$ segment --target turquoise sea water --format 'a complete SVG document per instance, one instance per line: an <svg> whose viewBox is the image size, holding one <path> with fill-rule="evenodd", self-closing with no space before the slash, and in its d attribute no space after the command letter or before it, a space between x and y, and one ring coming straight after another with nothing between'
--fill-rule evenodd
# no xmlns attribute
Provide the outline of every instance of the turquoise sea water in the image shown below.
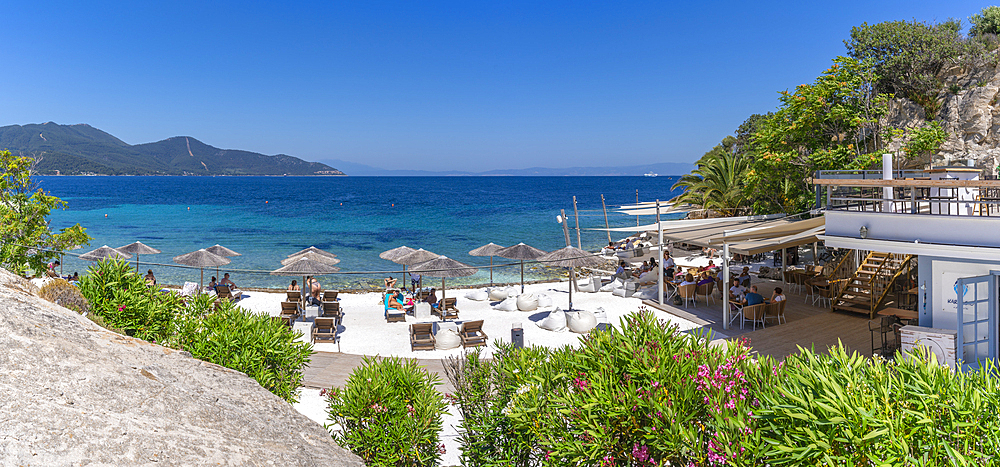
<svg viewBox="0 0 1000 467"><path fill-rule="evenodd" d="M94 239L91 245L74 253L82 253L105 244L116 248L138 240L164 253L140 257L141 262L172 264L173 257L218 243L243 254L220 272L231 271L238 286L283 287L291 278L241 271L277 269L287 255L312 245L339 255L342 272L399 270L400 266L377 257L380 252L403 245L424 249L473 265L489 265L489 258L470 257L467 252L491 241L504 246L522 242L549 251L565 246L564 233L555 218L563 208L570 217L570 228L574 228L572 196L577 195L581 228L604 226L600 195L604 193L609 209L635 202L638 189L640 201L667 200L678 193L670 190L677 177L38 177L39 187L67 201L68 209L53 213L50 224L56 229L80 223ZM355 288L378 282L384 273L331 275L320 278L324 286ZM198 271L165 266L151 266L161 283L179 284L187 280L198 281ZM583 248L595 251L608 242L605 232L582 230ZM494 269L494 278L499 282L514 282L519 276L518 266ZM449 279L449 284L488 283L490 273L483 268L475 277ZM67 257L63 267L65 273L84 272L90 263ZM635 225L637 219L608 211L611 226ZM542 278L541 270L525 269L528 277ZM571 241L576 245L576 231L571 229ZM643 223L653 222L652 216L639 219ZM205 281L216 272L206 270ZM626 234L612 234L616 240Z"/></svg>

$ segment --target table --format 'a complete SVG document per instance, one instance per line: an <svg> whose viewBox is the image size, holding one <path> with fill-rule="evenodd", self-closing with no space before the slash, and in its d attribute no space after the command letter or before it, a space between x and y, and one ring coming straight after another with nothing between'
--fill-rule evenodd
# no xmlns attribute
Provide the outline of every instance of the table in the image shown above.
<svg viewBox="0 0 1000 467"><path fill-rule="evenodd" d="M413 308L413 314L415 319L423 319L430 318L431 314L431 307L429 303L423 302L417 302Z"/></svg>
<svg viewBox="0 0 1000 467"><path fill-rule="evenodd" d="M895 317L901 320L908 321L918 320L919 317L918 312L912 310L908 310L897 308L893 308L889 307L881 310L877 312L878 315L883 316L888 316Z"/></svg>

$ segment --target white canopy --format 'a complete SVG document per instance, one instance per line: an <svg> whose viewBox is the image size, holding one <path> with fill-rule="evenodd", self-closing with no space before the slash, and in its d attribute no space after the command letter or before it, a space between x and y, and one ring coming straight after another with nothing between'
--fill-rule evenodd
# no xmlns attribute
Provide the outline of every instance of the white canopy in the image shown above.
<svg viewBox="0 0 1000 467"><path fill-rule="evenodd" d="M726 223L729 229L738 229L742 223L747 223L780 218L785 214L772 214L774 215L756 216L726 217L722 218L694 219L670 220L665 220L661 222L665 233L670 230L685 229L701 226L716 225ZM653 223L644 225L632 227L600 228L591 228L585 230L595 230L617 232L657 232L660 224Z"/></svg>

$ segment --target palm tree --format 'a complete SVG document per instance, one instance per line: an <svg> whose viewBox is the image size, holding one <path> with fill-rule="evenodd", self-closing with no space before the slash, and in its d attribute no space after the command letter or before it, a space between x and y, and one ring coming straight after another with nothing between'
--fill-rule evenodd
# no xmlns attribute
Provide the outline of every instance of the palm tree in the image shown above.
<svg viewBox="0 0 1000 467"><path fill-rule="evenodd" d="M727 152L713 153L707 154L699 160L697 169L679 179L671 189L684 188L684 192L670 201L677 203L686 203L700 207L705 210L716 210L727 216L733 216L749 209L748 200L743 192L743 182L749 166L747 159Z"/></svg>

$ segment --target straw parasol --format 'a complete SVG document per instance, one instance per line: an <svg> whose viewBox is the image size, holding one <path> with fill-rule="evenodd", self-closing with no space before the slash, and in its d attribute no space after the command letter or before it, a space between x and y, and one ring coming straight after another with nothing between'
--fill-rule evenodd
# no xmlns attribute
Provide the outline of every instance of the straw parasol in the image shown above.
<svg viewBox="0 0 1000 467"><path fill-rule="evenodd" d="M148 246L138 241L115 249L122 252L136 255L136 269L139 273L139 258L141 254L161 254L160 250Z"/></svg>
<svg viewBox="0 0 1000 467"><path fill-rule="evenodd" d="M332 258L338 257L337 255L332 253L327 252L314 246L311 246L307 248L295 253L288 255L289 258L299 256L308 253L313 253L318 255L325 256Z"/></svg>
<svg viewBox="0 0 1000 467"><path fill-rule="evenodd" d="M442 300L445 295L445 279L449 277L464 277L476 274L478 269L442 255L433 259L413 266L411 270L415 270L424 275L432 277L440 277L442 280Z"/></svg>
<svg viewBox="0 0 1000 467"><path fill-rule="evenodd" d="M416 250L406 246L401 246L396 248L385 251L379 254L380 258L391 261L396 262L396 260Z"/></svg>
<svg viewBox="0 0 1000 467"><path fill-rule="evenodd" d="M392 261L404 265L403 278L405 282L406 267L407 265L412 266L438 258L439 255L420 248L398 258ZM422 283L422 276L421 281Z"/></svg>
<svg viewBox="0 0 1000 467"><path fill-rule="evenodd" d="M203 269L206 267L216 267L227 264L231 262L228 258L217 255L204 249L202 249L182 255L173 258L173 262L183 265L194 267L198 267L201 271L199 286L199 291L202 291L203 277Z"/></svg>
<svg viewBox="0 0 1000 467"><path fill-rule="evenodd" d="M213 246L205 249L208 251L219 256L225 257L229 257L242 256L241 254L223 246L217 244ZM217 266L217 276L219 276L219 270Z"/></svg>
<svg viewBox="0 0 1000 467"><path fill-rule="evenodd" d="M127 259L132 258L130 254L119 251L106 245L101 247L87 253L85 253L79 256L80 259L88 261L99 261L107 258L122 259Z"/></svg>
<svg viewBox="0 0 1000 467"><path fill-rule="evenodd" d="M289 257L281 261L281 265L289 265L301 259L306 259L330 265L338 264L341 260L337 258L318 254L313 252L309 252Z"/></svg>
<svg viewBox="0 0 1000 467"><path fill-rule="evenodd" d="M498 250L495 255L510 259L516 259L521 261L521 280L522 294L524 291L524 267L523 269L524 260L534 260L546 254L545 251L532 247L523 243L520 243L516 245Z"/></svg>
<svg viewBox="0 0 1000 467"><path fill-rule="evenodd" d="M569 308L567 311L572 311L572 291L575 278L574 267L596 266L602 264L604 260L597 256L584 250L572 246L568 246L552 252L538 258L539 262L554 266L570 268L569 301Z"/></svg>
<svg viewBox="0 0 1000 467"><path fill-rule="evenodd" d="M505 248L491 242L490 243L470 251L468 255L475 256L490 256L490 286L493 287L493 258L499 250Z"/></svg>
<svg viewBox="0 0 1000 467"><path fill-rule="evenodd" d="M311 258L313 255L306 254L295 257L295 260L276 270L270 272L271 275L292 276L302 276L303 286L303 291L307 294L306 285L306 276L317 275L323 275L341 271L339 268L330 263L315 260ZM336 258L326 258L330 260ZM283 265L286 262L282 261Z"/></svg>

